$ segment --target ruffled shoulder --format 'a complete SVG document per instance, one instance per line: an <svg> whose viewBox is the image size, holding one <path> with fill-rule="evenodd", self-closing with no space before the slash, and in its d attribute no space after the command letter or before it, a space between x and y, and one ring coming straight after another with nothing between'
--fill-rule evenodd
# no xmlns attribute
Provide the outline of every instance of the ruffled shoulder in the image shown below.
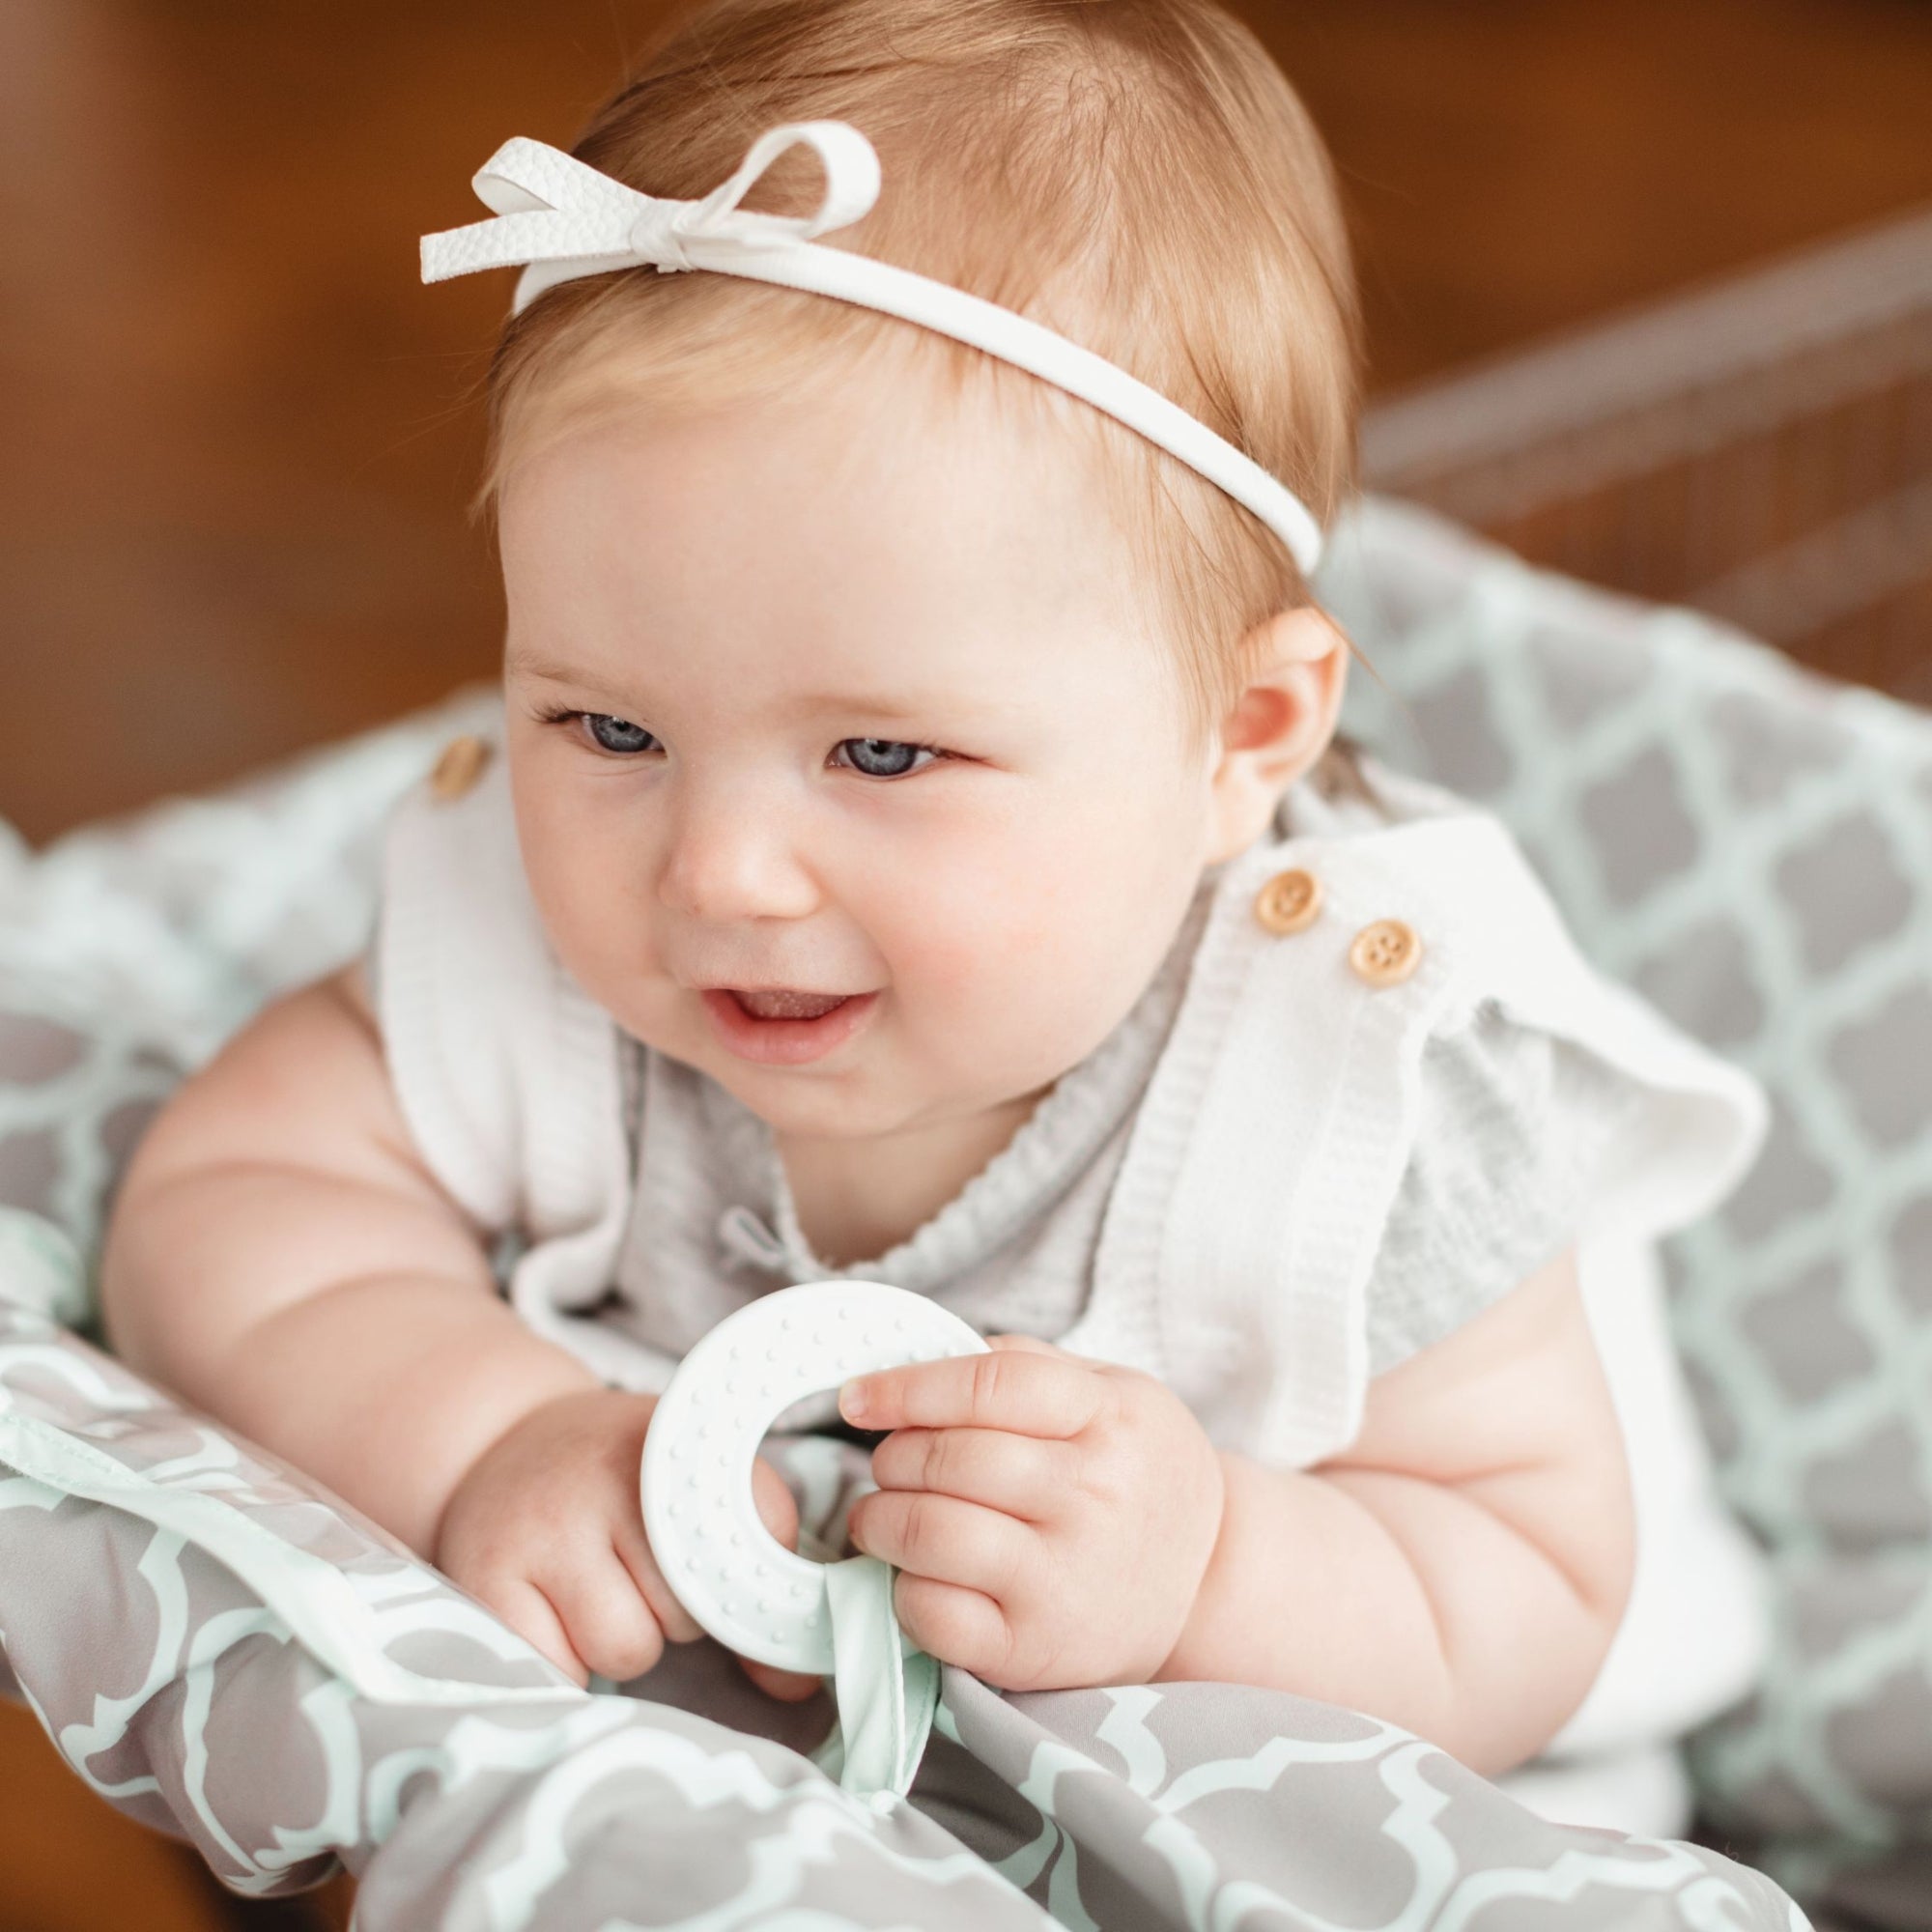
<svg viewBox="0 0 1932 1932"><path fill-rule="evenodd" d="M402 799L387 828L372 980L384 1051L399 1103L421 1155L447 1192L485 1229L516 1229L533 1238L598 1219L626 1177L611 1165L622 1152L622 1084L615 1024L580 990L554 955L523 870L504 755L488 738L465 738L447 749L438 770Z"/></svg>
<svg viewBox="0 0 1932 1932"><path fill-rule="evenodd" d="M1456 1170L1497 1206L1543 1191L1576 1204L1573 1233L1648 1238L1696 1219L1727 1195L1754 1159L1768 1123L1768 1102L1756 1080L1682 1031L1585 958L1521 847L1500 818L1441 788L1372 765L1379 824L1355 811L1303 808L1302 820L1346 870L1357 858L1373 867L1442 971L1422 1033L1406 1188L1416 1206L1455 1182Z"/></svg>
<svg viewBox="0 0 1932 1932"><path fill-rule="evenodd" d="M1647 1082L1564 1035L1522 1023L1497 1001L1485 1001L1463 1028L1432 1034L1423 1044L1414 1132L1364 1295L1369 1375L1378 1375L1444 1337L1493 1303L1577 1239L1589 1218L1615 1149L1645 1133L1656 1092Z"/></svg>
<svg viewBox="0 0 1932 1932"><path fill-rule="evenodd" d="M1637 1243L1704 1214L1743 1177L1762 1141L1768 1109L1756 1082L1676 1029L1584 959L1529 863L1500 819L1463 800L1364 760L1363 793L1334 798L1297 786L1277 831L1222 867L1184 1002L1137 1120L1101 1248L1094 1307L1080 1326L1088 1350L1153 1368L1198 1408L1227 1417L1222 1438L1270 1461L1304 1466L1353 1439L1371 1368L1371 1298L1383 1364L1443 1317L1420 1249L1446 1206L1455 1254L1478 1256L1476 1295L1513 1269L1519 1281L1564 1240ZM1511 1209L1498 1230L1475 1202ZM1455 1192L1470 1172L1480 1184L1466 1200Z"/></svg>

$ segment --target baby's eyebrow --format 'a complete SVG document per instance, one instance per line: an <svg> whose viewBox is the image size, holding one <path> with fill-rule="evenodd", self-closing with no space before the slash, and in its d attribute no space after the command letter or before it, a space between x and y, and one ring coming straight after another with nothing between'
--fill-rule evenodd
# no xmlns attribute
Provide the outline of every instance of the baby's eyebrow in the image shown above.
<svg viewBox="0 0 1932 1932"><path fill-rule="evenodd" d="M548 681L584 685L597 685L601 680L593 672L558 660L543 658L513 646L506 653L506 668L532 677Z"/></svg>
<svg viewBox="0 0 1932 1932"><path fill-rule="evenodd" d="M599 701L612 705L627 717L645 708L632 701L636 695L627 692L596 668L574 665L559 659L544 657L530 650L512 647L506 652L505 668L507 673L572 687L579 691L596 694Z"/></svg>
<svg viewBox="0 0 1932 1932"><path fill-rule="evenodd" d="M858 692L806 694L790 701L803 711L860 713L867 716L911 719L923 715L931 716L933 707L908 704L902 697Z"/></svg>
<svg viewBox="0 0 1932 1932"><path fill-rule="evenodd" d="M933 716L935 706L910 702L902 696L854 691L807 693L784 700L786 709L804 713L842 713L873 718L907 720ZM513 647L506 653L506 668L526 677L602 691L611 690L598 671Z"/></svg>

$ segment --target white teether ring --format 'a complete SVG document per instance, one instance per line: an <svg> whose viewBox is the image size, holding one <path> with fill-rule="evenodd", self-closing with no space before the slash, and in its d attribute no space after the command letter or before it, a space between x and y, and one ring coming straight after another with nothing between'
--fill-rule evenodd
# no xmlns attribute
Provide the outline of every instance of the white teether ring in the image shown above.
<svg viewBox="0 0 1932 1932"><path fill-rule="evenodd" d="M684 1356L651 1417L641 1463L642 1510L653 1553L672 1593L705 1631L736 1653L779 1668L826 1675L835 1667L824 1566L788 1551L770 1535L755 1508L751 1480L756 1450L774 1419L794 1402L864 1373L986 1350L986 1343L967 1322L923 1296L879 1282L840 1280L805 1284L768 1293L718 1323Z"/></svg>

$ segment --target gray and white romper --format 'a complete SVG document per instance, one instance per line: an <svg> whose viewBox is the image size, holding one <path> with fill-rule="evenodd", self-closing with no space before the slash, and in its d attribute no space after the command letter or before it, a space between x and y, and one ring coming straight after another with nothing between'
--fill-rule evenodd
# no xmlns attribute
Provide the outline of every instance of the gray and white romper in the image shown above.
<svg viewBox="0 0 1932 1932"><path fill-rule="evenodd" d="M698 1335L773 1287L839 1275L888 1281L941 1300L983 1332L1020 1331L1159 1376L1190 1404L1217 1444L1282 1466L1311 1466L1353 1439L1369 1380L1457 1328L1571 1244L1631 1451L1638 1511L1638 1577L1632 1607L1589 1700L1524 1782L1573 1819L1659 1832L1677 1823L1669 1742L1748 1687L1763 1648L1757 1577L1748 1548L1718 1504L1664 1324L1654 1239L1712 1208L1755 1157L1766 1109L1757 1087L1586 964L1510 835L1490 813L1371 763L1366 797L1293 787L1269 835L1207 874L1161 967L1116 1031L1054 1086L1006 1148L910 1237L884 1255L834 1269L810 1250L767 1125L713 1080L629 1037L575 984L550 948L521 867L503 758L459 797L412 792L391 824L373 976L387 1065L428 1168L487 1236L506 1237L506 1293L526 1321L620 1386L656 1391Z"/></svg>

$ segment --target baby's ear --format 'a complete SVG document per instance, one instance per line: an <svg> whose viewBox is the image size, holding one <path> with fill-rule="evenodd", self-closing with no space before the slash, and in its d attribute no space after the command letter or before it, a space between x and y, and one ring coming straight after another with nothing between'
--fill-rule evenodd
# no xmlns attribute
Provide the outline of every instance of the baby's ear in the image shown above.
<svg viewBox="0 0 1932 1932"><path fill-rule="evenodd" d="M1264 621L1248 639L1247 662L1257 668L1218 729L1220 754L1212 777L1213 844L1207 863L1217 863L1242 850L1266 829L1285 790L1319 759L1334 735L1345 687L1349 651L1343 633L1320 608L1310 605L1283 611Z"/></svg>

